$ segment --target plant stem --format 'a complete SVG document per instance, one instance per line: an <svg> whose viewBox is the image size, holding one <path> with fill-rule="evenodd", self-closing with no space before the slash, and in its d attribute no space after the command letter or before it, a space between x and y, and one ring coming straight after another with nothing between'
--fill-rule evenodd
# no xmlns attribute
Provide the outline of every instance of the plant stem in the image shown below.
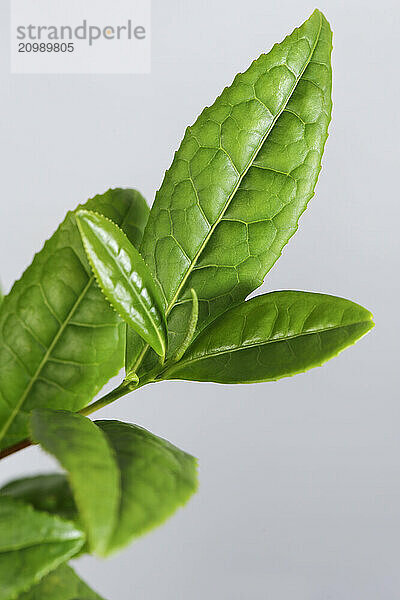
<svg viewBox="0 0 400 600"><path fill-rule="evenodd" d="M82 409L82 410L78 412L82 415L87 416L113 402L123 396L127 394L134 389L137 389L138 385L132 386L124 380L119 386L107 394L103 397Z"/></svg>
<svg viewBox="0 0 400 600"><path fill-rule="evenodd" d="M119 386L107 394L103 397L82 409L79 414L86 416L104 407L133 390L142 386L135 385L130 382L123 381ZM5 449L0 452L0 460L21 450L35 444L31 439L27 438Z"/></svg>
<svg viewBox="0 0 400 600"><path fill-rule="evenodd" d="M33 444L31 440L27 438L16 444L5 449L0 452L0 460L27 447Z"/></svg>

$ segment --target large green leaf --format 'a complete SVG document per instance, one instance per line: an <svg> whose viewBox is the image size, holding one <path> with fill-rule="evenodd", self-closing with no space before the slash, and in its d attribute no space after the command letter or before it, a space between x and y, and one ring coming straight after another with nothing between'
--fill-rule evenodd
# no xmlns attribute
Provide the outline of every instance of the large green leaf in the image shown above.
<svg viewBox="0 0 400 600"><path fill-rule="evenodd" d="M81 415L63 411L53 411L49 409L36 409L32 412L31 421L32 438L45 450L55 456L67 473L69 481L80 516L80 520L87 534L90 550L100 555L104 554L115 525L120 493L120 481L118 469L110 446L101 430L91 421Z"/></svg>
<svg viewBox="0 0 400 600"><path fill-rule="evenodd" d="M28 589L48 573L76 554L84 544L85 536L75 525L52 515L34 511L32 507L7 497L0 497L0 600L12 600L20 593Z"/></svg>
<svg viewBox="0 0 400 600"><path fill-rule="evenodd" d="M22 500L30 505L37 510L57 515L70 520L75 520L77 517L77 511L75 502L72 495L71 490L65 475L56 473L58 474L51 474L41 475L14 480L3 486L0 490L0 496L8 496L13 498Z"/></svg>
<svg viewBox="0 0 400 600"><path fill-rule="evenodd" d="M67 217L4 299L0 309L0 449L16 443L28 435L28 415L32 408L40 406L80 410L124 364L125 325L104 299L95 281L84 251L73 213L68 213ZM116 221L135 243L139 243L148 212L144 199L135 190L111 190L102 196L97 196L86 203L85 207L99 212Z"/></svg>
<svg viewBox="0 0 400 600"><path fill-rule="evenodd" d="M325 17L317 9L308 20L267 54L261 56L243 73L239 74L210 107L203 111L193 126L189 127L159 190L149 216L141 247L141 253L163 289L167 305L170 355L184 337L191 307L190 288L196 289L200 304L198 331L233 304L241 301L260 284L297 228L299 218L313 194L319 171L331 113L331 32Z"/></svg>
<svg viewBox="0 0 400 600"><path fill-rule="evenodd" d="M81 580L72 568L66 565L62 565L44 578L40 582L27 592L18 597L18 600L104 600Z"/></svg>
<svg viewBox="0 0 400 600"><path fill-rule="evenodd" d="M97 213L81 209L77 214L77 221L87 255L99 285L108 301L129 326L135 330L160 356L164 357L166 350L166 335L165 318L161 292L141 256L118 226L108 219Z"/></svg>
<svg viewBox="0 0 400 600"><path fill-rule="evenodd" d="M103 431L114 451L121 475L121 495L120 506L115 528L108 550L113 551L126 545L133 539L161 523L173 514L177 508L186 503L197 487L196 459L164 440L137 426L112 420L95 421L99 428Z"/></svg>
<svg viewBox="0 0 400 600"><path fill-rule="evenodd" d="M372 314L364 308L346 299L322 294L294 291L278 291L256 297L233 308L221 316L201 333L179 363L171 367L161 377L165 379L178 379L216 382L221 383L246 383L270 381L300 373L322 364L355 342L373 327Z"/></svg>

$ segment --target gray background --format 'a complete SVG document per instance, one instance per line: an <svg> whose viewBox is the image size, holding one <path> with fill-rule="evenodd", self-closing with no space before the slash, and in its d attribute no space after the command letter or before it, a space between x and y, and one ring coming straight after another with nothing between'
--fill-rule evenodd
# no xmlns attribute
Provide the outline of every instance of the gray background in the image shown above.
<svg viewBox="0 0 400 600"><path fill-rule="evenodd" d="M104 562L86 557L76 565L80 573L110 600L264 599L279 600L397 600L400 596L399 541L400 515L400 466L398 372L399 223L398 182L399 3L392 1L320 1L319 7L324 10L334 29L334 115L317 193L301 222L301 228L264 284L264 290L287 288L321 291L356 299L374 312L377 325L372 334L323 368L273 384L228 387L209 384L166 383L124 398L101 415L133 421L170 440L199 457L201 486L198 495L161 528L141 539L118 556ZM280 40L313 11L313 3L300 0L201 0L153 0L152 74L144 76L10 76L8 62L8 13L5 1L1 5L0 103L1 139L1 276L7 290L58 224L68 209L111 186L136 186L151 202L186 126L251 60ZM0 482L16 475L52 469L54 464L37 449L27 450L1 463Z"/></svg>

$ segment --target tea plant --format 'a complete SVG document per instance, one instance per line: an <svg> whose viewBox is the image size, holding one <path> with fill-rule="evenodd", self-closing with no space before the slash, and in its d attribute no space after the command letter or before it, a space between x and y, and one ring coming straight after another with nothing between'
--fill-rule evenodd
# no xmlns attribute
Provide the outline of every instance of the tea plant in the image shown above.
<svg viewBox="0 0 400 600"><path fill-rule="evenodd" d="M276 291L245 300L259 286L296 230L300 218L314 192L331 115L331 30L318 9L303 25L237 77L187 131L150 209L136 190L113 189L70 212L2 302L0 317L0 432L1 458L35 443L56 458L66 474L41 475L9 482L0 492L0 600L63 600L98 598L65 563L84 552L107 556L167 518L196 491L196 459L139 426L112 420L91 421L86 415L145 385L166 380L210 381L227 384L276 381L320 365L365 335L373 325L370 312L351 301L329 295L298 291ZM125 365L125 377L118 387L100 399L90 403L108 380Z"/></svg>

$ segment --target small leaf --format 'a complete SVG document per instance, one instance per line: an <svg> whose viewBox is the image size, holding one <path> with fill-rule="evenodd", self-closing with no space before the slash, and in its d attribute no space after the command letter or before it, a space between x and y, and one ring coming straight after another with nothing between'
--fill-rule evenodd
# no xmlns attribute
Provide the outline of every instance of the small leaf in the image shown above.
<svg viewBox="0 0 400 600"><path fill-rule="evenodd" d="M58 517L35 511L29 506L21 502L5 497L0 497L0 600L12 600L20 593L28 589L48 573L75 555L84 544L85 536L74 524L63 520Z"/></svg>
<svg viewBox="0 0 400 600"><path fill-rule="evenodd" d="M127 326L126 335L125 364L125 371L128 376L132 372L136 373L136 369L140 365L143 355L146 351L147 345L143 339L131 328ZM154 358L154 364L160 363L158 356L152 351L152 358Z"/></svg>
<svg viewBox="0 0 400 600"><path fill-rule="evenodd" d="M32 438L45 450L54 456L66 471L83 526L87 534L90 550L100 555L104 554L114 527L119 500L120 486L118 469L111 449L104 434L88 419L81 415L62 411L53 411L49 409L34 409L31 419Z"/></svg>
<svg viewBox="0 0 400 600"><path fill-rule="evenodd" d="M88 211L82 210L77 213L78 224L86 252L98 282L105 296L117 312L126 322L133 329L161 356L165 356L166 346L166 335L165 320L162 296L145 263L139 253L129 241L123 232L112 222L98 214Z"/></svg>
<svg viewBox="0 0 400 600"><path fill-rule="evenodd" d="M114 451L121 475L121 501L115 529L108 548L110 552L127 545L131 540L163 522L175 512L177 508L186 503L197 487L196 459L164 440L137 426L112 420L95 421L97 426L103 431Z"/></svg>
<svg viewBox="0 0 400 600"><path fill-rule="evenodd" d="M73 569L66 565L62 565L44 578L36 585L27 592L18 597L18 600L104 600L80 579Z"/></svg>
<svg viewBox="0 0 400 600"><path fill-rule="evenodd" d="M11 481L0 489L0 496L8 496L15 499L19 499L30 505L36 510L58 515L64 518L72 521L76 519L77 515L77 509L72 495L71 490L65 475L56 473L24 478Z"/></svg>
<svg viewBox="0 0 400 600"><path fill-rule="evenodd" d="M29 412L36 406L75 411L84 407L112 376L116 375L124 364L126 326L105 300L96 283L85 253L75 219L74 213L70 212L5 298L0 309L0 450L27 438ZM149 210L140 194L134 190L115 189L88 201L84 207L99 212L116 221L135 243L139 243Z"/></svg>
<svg viewBox="0 0 400 600"><path fill-rule="evenodd" d="M133 389L137 386L139 382L139 378L135 372L132 371L128 373L127 374L124 379L124 384L129 384L129 388Z"/></svg>
<svg viewBox="0 0 400 600"><path fill-rule="evenodd" d="M164 372L160 378L218 382L223 383L248 383L274 380L296 374L321 365L366 334L373 326L372 315L364 308L348 300L323 294L294 291L279 291L256 297L233 308L218 318L198 336L181 361Z"/></svg>

